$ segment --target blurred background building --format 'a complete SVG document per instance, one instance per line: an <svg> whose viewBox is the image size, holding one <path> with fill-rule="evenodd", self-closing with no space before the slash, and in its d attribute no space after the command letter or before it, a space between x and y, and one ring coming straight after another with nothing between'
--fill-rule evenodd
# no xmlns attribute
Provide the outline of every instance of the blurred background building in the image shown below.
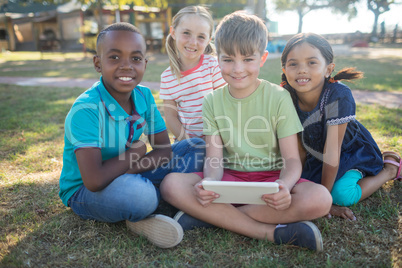
<svg viewBox="0 0 402 268"><path fill-rule="evenodd" d="M322 29L314 32L324 35L333 44L349 44L359 46L368 46L369 42L393 43L402 44L402 38L398 23L401 19L400 13L391 12L397 7L402 11L402 0L344 0L340 1L332 0L197 0L134 0L49 0L45 1L33 0L0 0L0 50L23 51L95 51L96 36L103 27L112 23L120 21L132 23L140 29L146 39L149 51L164 52L164 46L172 18L177 11L188 5L204 4L210 9L217 24L222 17L236 10L243 10L261 17L265 22L269 31L269 44L267 48L270 52L281 52L288 39L294 34L309 28ZM355 22L358 17L362 21L363 10L373 16L359 24Z"/></svg>

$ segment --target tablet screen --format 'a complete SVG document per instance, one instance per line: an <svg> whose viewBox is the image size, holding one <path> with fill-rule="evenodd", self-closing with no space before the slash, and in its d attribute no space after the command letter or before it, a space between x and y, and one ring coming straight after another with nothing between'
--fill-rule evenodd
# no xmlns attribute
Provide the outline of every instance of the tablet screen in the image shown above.
<svg viewBox="0 0 402 268"><path fill-rule="evenodd" d="M274 182L243 182L221 181L203 181L202 184L205 190L209 190L219 194L221 196L212 202L217 203L222 203L245 204L266 204L261 198L263 194L268 194L275 193L279 191L279 187L278 183Z"/></svg>

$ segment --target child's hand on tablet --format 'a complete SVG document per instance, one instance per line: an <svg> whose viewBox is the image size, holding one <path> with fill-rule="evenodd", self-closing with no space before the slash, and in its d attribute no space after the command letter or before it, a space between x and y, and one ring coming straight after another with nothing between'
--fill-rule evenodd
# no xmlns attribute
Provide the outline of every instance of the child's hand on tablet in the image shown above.
<svg viewBox="0 0 402 268"><path fill-rule="evenodd" d="M291 201L291 196L290 191L286 185L280 180L275 181L279 184L279 192L271 194L266 194L262 196L262 198L266 203L269 206L277 210L285 210L290 207Z"/></svg>
<svg viewBox="0 0 402 268"><path fill-rule="evenodd" d="M203 186L202 185L202 181L207 180L208 180L208 178L204 179L199 182L195 185L195 195L200 204L205 207L211 204L215 199L219 198L219 194L216 193L212 191L204 190Z"/></svg>

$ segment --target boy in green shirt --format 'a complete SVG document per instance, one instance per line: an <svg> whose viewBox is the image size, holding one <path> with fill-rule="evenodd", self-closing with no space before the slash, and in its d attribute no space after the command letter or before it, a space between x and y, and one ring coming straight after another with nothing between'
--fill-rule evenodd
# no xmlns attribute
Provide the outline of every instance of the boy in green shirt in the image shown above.
<svg viewBox="0 0 402 268"><path fill-rule="evenodd" d="M319 251L323 249L322 238L319 230L310 220L325 216L329 211L332 200L328 191L322 186L300 178L302 168L298 150L297 134L302 128L288 92L278 86L258 78L260 68L264 63L268 54L265 50L267 43L268 33L265 25L258 17L240 12L235 12L225 17L217 28L215 40L222 76L228 84L206 96L203 104L204 132L206 136L206 156L203 173L185 174L172 173L166 176L161 186L161 192L164 199L181 210L175 218L185 229L189 229L187 225L196 218L213 225L253 238L270 240L278 244L286 243ZM261 196L267 205L254 205L234 206L230 204L212 203L218 196L215 192L203 190L202 180L243 181L251 181L278 182L280 192Z"/></svg>

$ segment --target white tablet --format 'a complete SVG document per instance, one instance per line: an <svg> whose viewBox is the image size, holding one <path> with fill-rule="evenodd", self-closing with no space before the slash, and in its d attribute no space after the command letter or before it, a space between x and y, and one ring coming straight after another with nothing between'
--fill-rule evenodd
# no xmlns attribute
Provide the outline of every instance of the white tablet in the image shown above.
<svg viewBox="0 0 402 268"><path fill-rule="evenodd" d="M212 202L217 203L222 203L245 204L266 204L261 198L263 194L268 194L275 193L279 191L279 187L278 183L274 182L245 182L223 181L202 181L203 189L213 191L221 196Z"/></svg>

